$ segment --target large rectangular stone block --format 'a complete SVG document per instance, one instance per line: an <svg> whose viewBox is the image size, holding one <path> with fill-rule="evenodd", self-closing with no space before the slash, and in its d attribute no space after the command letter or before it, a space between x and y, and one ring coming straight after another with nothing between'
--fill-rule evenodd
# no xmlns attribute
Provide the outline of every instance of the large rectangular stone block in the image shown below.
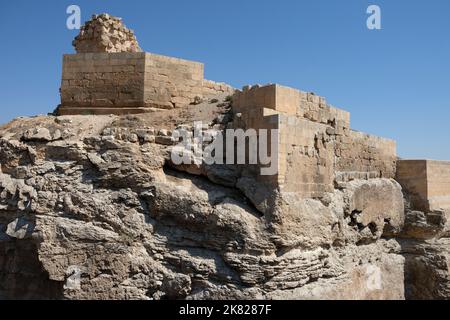
<svg viewBox="0 0 450 320"><path fill-rule="evenodd" d="M397 157L396 152L396 143L393 141L350 130L350 114L346 111L335 108L327 104L324 98L311 93L302 92L298 90L277 85L244 87L242 91L237 91L233 97L233 110L239 120L237 124L246 128L261 129L269 122L270 128L279 130L279 136L278 171L272 179L265 179L284 192L293 192L304 198L322 197L324 193L333 191L335 182L343 182L355 179L393 178L395 174Z"/></svg>
<svg viewBox="0 0 450 320"><path fill-rule="evenodd" d="M65 114L87 113L98 113L94 110L104 107L99 113L104 113L105 110L119 112L117 108L128 106L127 110L143 110L150 107L163 108L169 108L185 106L194 101L197 96L201 98L204 93L204 66L200 63L186 60L147 53L139 52L135 53L86 53L63 55L63 70L61 88L61 105L58 112L63 114L62 109L66 108ZM213 86L208 92L212 93L220 90L224 92L230 88L221 87L217 90Z"/></svg>
<svg viewBox="0 0 450 320"><path fill-rule="evenodd" d="M450 210L450 161L418 160L399 160L397 167L397 179L404 189L411 196L412 204L416 209L425 211L444 210Z"/></svg>
<svg viewBox="0 0 450 320"><path fill-rule="evenodd" d="M238 92L234 98L235 108L242 110L258 107L266 108L293 115L295 115L299 106L300 100L300 93L298 90L274 84L263 86L254 86L250 88L246 88L242 92Z"/></svg>

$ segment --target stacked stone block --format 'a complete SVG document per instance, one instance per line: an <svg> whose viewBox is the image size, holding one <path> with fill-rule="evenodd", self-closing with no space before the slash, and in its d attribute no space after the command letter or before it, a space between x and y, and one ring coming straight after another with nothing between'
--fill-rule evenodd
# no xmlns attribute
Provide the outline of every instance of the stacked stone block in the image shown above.
<svg viewBox="0 0 450 320"><path fill-rule="evenodd" d="M342 129L348 129L350 125L350 114L346 111L335 108L327 104L325 98L316 95L312 93L308 93L276 84L261 86L257 85L253 86L245 86L242 91L237 91L233 100L233 104L236 110L248 110L251 108L266 108L307 119L311 121L335 126Z"/></svg>
<svg viewBox="0 0 450 320"><path fill-rule="evenodd" d="M204 65L200 63L191 61L142 52L143 53L87 53L64 55L61 91L61 105L56 112L61 115L76 114L122 114L147 112L151 108L176 108L188 105L197 99L216 94L232 94L235 90L227 85L213 82L204 79Z"/></svg>
<svg viewBox="0 0 450 320"><path fill-rule="evenodd" d="M144 106L149 107L159 107L168 108L179 107L189 104L194 101L196 97L203 97L204 64L181 59L157 55L149 53L145 53L144 95Z"/></svg>
<svg viewBox="0 0 450 320"><path fill-rule="evenodd" d="M107 14L101 14L99 15L94 15L90 21L87 21L85 25L81 27L79 35L74 39L73 44L77 53L85 53L106 52L110 53L125 52L142 52L141 48L140 48L133 31L125 27L122 22L121 18L111 16Z"/></svg>
<svg viewBox="0 0 450 320"><path fill-rule="evenodd" d="M418 160L399 160L397 168L396 178L410 197L410 199L413 209L420 210L425 212L439 210L450 210L450 162L446 161Z"/></svg>
<svg viewBox="0 0 450 320"><path fill-rule="evenodd" d="M168 109L182 107L201 100L205 97L220 94L232 94L235 90L226 84L218 83L204 79L204 65L200 63L181 59L142 52L132 31L126 28L122 23L120 18L113 17L107 14L96 15L83 26L73 43L78 54L64 55L61 91L61 104L56 111L59 115L82 114L124 114L148 112L153 108L161 108Z"/></svg>
<svg viewBox="0 0 450 320"><path fill-rule="evenodd" d="M300 106L297 115L303 117L312 121L335 126L336 128L346 129L350 128L350 114L346 111L328 105L325 98L318 96L313 93L300 92Z"/></svg>
<svg viewBox="0 0 450 320"><path fill-rule="evenodd" d="M336 158L336 180L340 182L344 182L357 179L386 178L394 178L396 169L396 145L395 141L378 137L355 131L350 130L347 134L336 137L336 144L335 148Z"/></svg>
<svg viewBox="0 0 450 320"><path fill-rule="evenodd" d="M333 143L326 133L328 126L320 123L309 121L308 119L287 115L280 115L279 128L280 133L279 162L279 167L278 182L284 192L295 192L305 197L320 197L325 192L332 192L334 188L333 183L334 164L333 149Z"/></svg>
<svg viewBox="0 0 450 320"><path fill-rule="evenodd" d="M391 178L395 177L396 159L396 145L394 141L350 130L350 116L348 112L329 106L324 99L316 95L277 85L244 87L242 91L236 92L233 99L233 107L235 114L239 116L244 128L260 128L271 127L279 130L278 173L275 179L266 179L273 182L275 186L286 192L294 192L306 198L322 197L324 193L333 191L336 183L344 182L356 179Z"/></svg>
<svg viewBox="0 0 450 320"><path fill-rule="evenodd" d="M275 84L263 86L256 85L251 87L249 86L244 87L242 92L238 91L234 97L233 104L236 110L247 110L257 108L266 108L290 114L296 114L299 100L299 91L291 88L285 87Z"/></svg>
<svg viewBox="0 0 450 320"><path fill-rule="evenodd" d="M450 161L433 161L429 160L427 163L428 191L428 197L429 205L431 210L438 210L443 209L449 211L450 209Z"/></svg>

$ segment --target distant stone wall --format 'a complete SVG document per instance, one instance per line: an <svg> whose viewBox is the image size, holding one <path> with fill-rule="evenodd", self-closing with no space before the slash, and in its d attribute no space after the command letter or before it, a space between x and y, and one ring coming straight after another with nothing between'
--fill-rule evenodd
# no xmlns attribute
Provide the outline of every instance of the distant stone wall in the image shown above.
<svg viewBox="0 0 450 320"><path fill-rule="evenodd" d="M334 142L328 137L326 132L329 126L294 116L284 115L280 115L279 122L280 137L279 156L279 169L278 182L284 192L295 192L304 197L318 197L322 196L324 192L332 192L334 188L333 182L334 178Z"/></svg>
<svg viewBox="0 0 450 320"><path fill-rule="evenodd" d="M204 79L206 80L203 80L203 90L202 92L204 97L213 96L220 94L225 94L232 95L235 91L235 89L229 85L225 83L216 82L209 80Z"/></svg>
<svg viewBox="0 0 450 320"><path fill-rule="evenodd" d="M397 166L397 173L396 178L409 195L414 209L425 211L446 210L450 210L450 162L446 161L418 160L399 160Z"/></svg>
<svg viewBox="0 0 450 320"><path fill-rule="evenodd" d="M325 98L316 95L312 93L300 92L300 106L297 113L298 116L303 117L312 121L330 125L341 129L345 128L346 129L350 128L350 113L344 110L336 108L328 104L327 103Z"/></svg>
<svg viewBox="0 0 450 320"><path fill-rule="evenodd" d="M427 163L428 192L428 198L431 211L432 210L446 209L446 210L450 209L450 161L433 161L429 160Z"/></svg>
<svg viewBox="0 0 450 320"><path fill-rule="evenodd" d="M333 191L335 182L344 182L357 179L390 178L395 177L396 161L396 145L394 141L350 130L350 113L327 105L324 98L302 92L298 90L277 85L246 87L234 95L233 104L234 113L240 118L240 126L247 128L272 128L279 129L278 173L275 178L265 180L273 182L284 192L294 192L306 198L322 197L324 193Z"/></svg>

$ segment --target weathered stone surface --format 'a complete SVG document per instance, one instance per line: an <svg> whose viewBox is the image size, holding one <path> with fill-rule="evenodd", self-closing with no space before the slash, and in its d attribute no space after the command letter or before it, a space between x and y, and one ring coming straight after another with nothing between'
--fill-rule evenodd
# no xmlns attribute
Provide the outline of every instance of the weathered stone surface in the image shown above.
<svg viewBox="0 0 450 320"><path fill-rule="evenodd" d="M30 235L33 231L34 227L34 223L30 222L25 219L21 217L16 219L10 223L9 223L7 227L6 234L12 238L21 239L23 239Z"/></svg>
<svg viewBox="0 0 450 320"><path fill-rule="evenodd" d="M398 164L397 178L407 194L412 206L417 210L428 211L450 211L450 161L416 160L400 160Z"/></svg>
<svg viewBox="0 0 450 320"><path fill-rule="evenodd" d="M366 181L354 181L350 182L345 186L344 197L346 204L346 213L351 217L351 223L361 230L368 228L367 232L372 233L374 237L379 238L382 234L387 235L398 234L403 228L405 217L405 213L402 190L399 184L393 180L381 179L374 179Z"/></svg>
<svg viewBox="0 0 450 320"><path fill-rule="evenodd" d="M350 246L345 248L345 258L340 268L348 272L343 272L338 276L330 278L322 278L315 282L290 290L283 291L277 290L270 294L270 297L276 299L290 299L315 300L335 299L350 300L401 300L405 298L404 293L404 266L405 260L401 255L394 253L398 248L398 244L381 241L379 244L360 247L354 247Z"/></svg>
<svg viewBox="0 0 450 320"><path fill-rule="evenodd" d="M446 228L447 219L445 213L441 211L431 212L426 213L419 211L413 211L407 210L406 214L405 225L404 229L402 231L402 236L409 238L420 239L424 240L444 236L446 231L448 231L448 228Z"/></svg>
<svg viewBox="0 0 450 320"><path fill-rule="evenodd" d="M402 250L405 257L405 290L406 298L413 299L449 299L450 295L450 277L449 273L450 267L450 242L448 238L444 238L425 241L405 240L402 244Z"/></svg>
<svg viewBox="0 0 450 320"><path fill-rule="evenodd" d="M449 163L425 162L425 180L418 182L408 169L404 191L394 179L397 161L395 142L351 130L349 113L331 106L320 96L277 85L245 87L231 96L234 91L230 86L203 79L203 64L174 58L142 53L132 32L124 27L119 19L102 13L87 23L74 42L78 54L64 56L59 117L43 116L16 119L0 128L0 299L361 299L450 299L449 260L450 213L447 209ZM270 147L276 162L274 175L261 175L262 164L206 164L204 156L194 151L194 143L206 147L215 140L224 137L224 129L277 129L277 145ZM190 138L198 130L204 136L182 147L191 163L178 164L170 157L181 137L172 137L173 130L182 128ZM425 206L419 208L415 200L423 196ZM259 142L263 133L254 136ZM238 143L233 136L232 147Z"/></svg>
<svg viewBox="0 0 450 320"><path fill-rule="evenodd" d="M330 193L328 201L298 198L294 193L281 192L253 179L250 168L244 169L237 166L201 166L197 172L169 164L171 146L152 142L146 135L170 138L169 133L176 126L159 126L158 112L146 117L66 116L63 129L74 133L58 141L32 140L16 141L27 131L47 123L52 133L54 123L63 124L52 117L29 119L1 128L0 135L9 139L1 140L0 159L2 170L0 178L0 266L6 266L10 258L2 253L15 241L24 244L15 246L15 260L29 267L28 271L3 269L0 296L8 298L15 297L85 299L266 299L344 298L349 299L403 299L403 261L396 241L386 242L378 238L370 242L359 243L362 231L345 224L348 207L346 199L354 199L355 208L371 200L369 196L359 191L363 187L355 182L351 187ZM375 183L367 182L372 193L397 191L395 184L387 180ZM37 287L25 294L13 284L28 282L23 288ZM379 216L364 206L370 221ZM198 117L196 113L183 121L187 124ZM384 212L394 221L396 210ZM212 124L220 113L216 113L208 122Z"/></svg>
<svg viewBox="0 0 450 320"><path fill-rule="evenodd" d="M77 54L65 54L63 60L61 88L61 103L54 112L60 116L69 115L106 115L113 114L120 115L150 113L154 108L171 109L197 105L203 102L205 97L220 95L231 95L235 91L232 87L223 83L218 83L204 79L204 67L202 63L165 56L142 52L132 31L125 27L120 18L113 17L107 14L96 15L81 28L80 33L73 42ZM50 140L48 135L43 135L44 139ZM59 139L59 136L52 136L51 139Z"/></svg>
<svg viewBox="0 0 450 320"><path fill-rule="evenodd" d="M101 14L99 15L94 15L91 20L87 21L85 25L80 28L80 33L73 42L73 45L78 53L83 53L106 52L112 53L117 52L142 52L134 35L133 31L124 26L121 18L115 17L108 14Z"/></svg>
<svg viewBox="0 0 450 320"><path fill-rule="evenodd" d="M351 130L350 125L350 113L327 104L324 98L294 89L276 85L259 86L255 85L236 92L233 97L234 127L241 128L264 129L275 129L279 131L277 174L270 182L275 188L279 188L284 192L294 192L304 198L321 198L326 193L333 192L336 183L343 183L355 180L365 180L377 178L394 178L396 169L396 145L394 141Z"/></svg>

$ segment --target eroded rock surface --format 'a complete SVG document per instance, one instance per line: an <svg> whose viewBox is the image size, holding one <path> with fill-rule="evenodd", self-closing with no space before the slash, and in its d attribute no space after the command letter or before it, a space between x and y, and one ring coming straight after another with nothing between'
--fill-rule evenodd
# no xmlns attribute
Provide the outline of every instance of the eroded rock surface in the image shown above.
<svg viewBox="0 0 450 320"><path fill-rule="evenodd" d="M205 130L222 131L231 120L230 103L222 98L193 105L191 111L173 115L174 110L162 110L139 116L44 116L18 119L0 128L0 298L139 299L405 299L405 284L415 297L426 282L428 292L422 292L422 297L448 297L448 252L444 239L437 247L429 243L414 244L404 236L398 241L405 219L402 190L395 181L387 179L357 180L344 183L321 199L302 199L292 194L269 189L252 179L245 168L230 166L175 166L169 158L174 143L169 132L179 126L189 127L193 120L204 120ZM421 225L417 224L404 234L412 234ZM428 281L421 270L432 276L433 282ZM407 221L418 221L408 216Z"/></svg>

